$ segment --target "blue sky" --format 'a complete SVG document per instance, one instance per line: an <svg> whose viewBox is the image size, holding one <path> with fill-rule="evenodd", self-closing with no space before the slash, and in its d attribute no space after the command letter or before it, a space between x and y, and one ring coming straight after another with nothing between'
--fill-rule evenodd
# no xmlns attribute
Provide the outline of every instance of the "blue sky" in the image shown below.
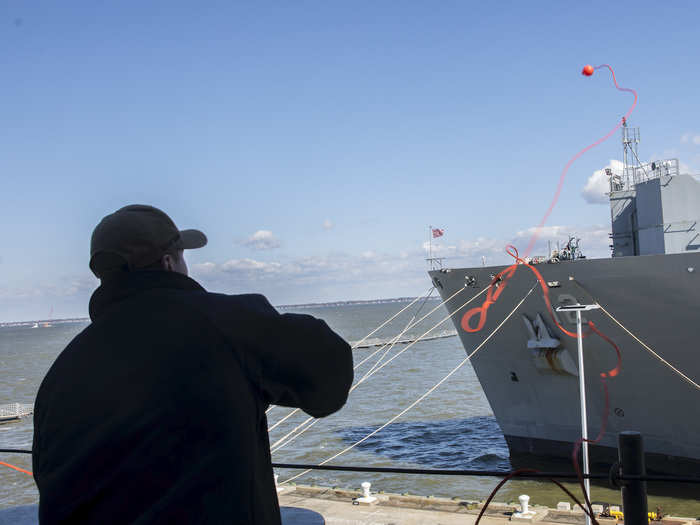
<svg viewBox="0 0 700 525"><path fill-rule="evenodd" d="M429 223L447 229L439 248L456 265L507 262L502 246L513 240L524 247L527 229L538 223L550 200L562 167L574 153L610 129L631 104L631 96L617 92L604 71L586 79L579 74L584 64L611 63L621 85L637 89L640 102L630 122L641 127L640 157L679 157L687 172L700 173L698 2L279 2L259 3L213 2L8 2L0 5L0 109L0 219L4 241L0 250L0 321L38 318L86 315L88 297L98 283L87 269L90 232L101 217L128 203L149 203L166 210L181 228L196 227L208 233L209 246L186 255L193 276L210 290L234 293L260 291L275 304L421 294L429 285L422 252ZM540 247L576 232L589 256L608 256L609 208L584 198L582 190L593 173L621 156L619 134L574 164Z"/></svg>

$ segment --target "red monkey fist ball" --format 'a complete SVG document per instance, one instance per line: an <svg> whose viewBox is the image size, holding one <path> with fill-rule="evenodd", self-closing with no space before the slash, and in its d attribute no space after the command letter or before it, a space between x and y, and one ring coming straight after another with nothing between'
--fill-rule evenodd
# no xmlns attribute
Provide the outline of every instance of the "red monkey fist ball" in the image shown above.
<svg viewBox="0 0 700 525"><path fill-rule="evenodd" d="M582 74L586 76L591 76L594 72L594 67L589 64L587 65L585 65L582 71Z"/></svg>

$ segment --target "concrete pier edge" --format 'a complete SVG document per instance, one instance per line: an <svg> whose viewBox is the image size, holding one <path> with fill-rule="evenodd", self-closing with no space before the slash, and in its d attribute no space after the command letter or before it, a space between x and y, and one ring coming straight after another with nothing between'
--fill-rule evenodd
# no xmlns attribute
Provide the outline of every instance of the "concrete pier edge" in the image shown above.
<svg viewBox="0 0 700 525"><path fill-rule="evenodd" d="M283 485L284 489L279 495L280 505L297 506L319 511L326 516L330 508L332 513L338 513L336 518L350 518L354 501L363 495L362 490L337 487L296 484ZM484 501L469 500L458 497L440 497L380 492L371 492L378 500L375 506L388 510L392 508L397 509L424 511L435 511L456 514L472 514L475 519L484 505ZM513 518L512 514L521 509L519 503L491 502L484 516L493 519L506 521L558 523L579 525L585 523L585 516L582 510L571 502L572 510L559 510L536 504L529 506L535 514L530 518ZM700 520L686 517L665 516L661 521L650 521L651 524L668 525L700 525ZM597 518L599 522L609 524L622 523L614 518ZM329 502L337 502L345 506L328 506ZM314 500L320 503L314 505Z"/></svg>

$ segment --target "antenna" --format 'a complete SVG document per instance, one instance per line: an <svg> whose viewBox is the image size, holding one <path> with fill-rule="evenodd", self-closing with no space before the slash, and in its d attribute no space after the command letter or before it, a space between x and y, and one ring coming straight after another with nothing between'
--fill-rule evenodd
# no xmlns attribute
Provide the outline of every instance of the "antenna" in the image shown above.
<svg viewBox="0 0 700 525"><path fill-rule="evenodd" d="M628 185L636 183L635 177L636 169L639 165L638 156L638 145L640 141L640 137L639 128L632 128L627 126L627 121L623 116L622 125L623 163L623 177Z"/></svg>

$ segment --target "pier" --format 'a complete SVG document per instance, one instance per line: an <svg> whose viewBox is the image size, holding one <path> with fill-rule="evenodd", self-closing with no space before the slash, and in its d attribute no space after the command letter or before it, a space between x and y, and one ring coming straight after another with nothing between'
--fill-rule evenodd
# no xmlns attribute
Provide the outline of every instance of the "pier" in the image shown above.
<svg viewBox="0 0 700 525"><path fill-rule="evenodd" d="M363 502L365 491L332 487L298 485L286 485L277 489L283 525L425 525L429 524L452 525L474 525L484 502L466 500L459 498L448 498L377 492L371 494L371 502ZM560 502L557 509L536 505L527 505L527 510L524 514L520 505L491 502L481 520L484 525L508 525L512 523L537 523L541 525L583 525L586 519L583 511L567 502ZM0 525L37 525L38 505L24 505L0 510ZM650 520L650 525L700 525L700 520L684 517L665 516L660 520ZM598 516L597 520L602 525L615 525L623 523L622 519ZM593 505L595 511L602 511L601 505Z"/></svg>
<svg viewBox="0 0 700 525"><path fill-rule="evenodd" d="M395 340L389 339L377 341L368 340L360 343L361 344L353 344L353 349L361 349L373 347L386 346L392 344L408 344L416 341L417 337L409 337ZM420 338L420 341L427 341L445 338L454 337L458 334L454 330L452 331L447 331L432 335L428 335Z"/></svg>
<svg viewBox="0 0 700 525"><path fill-rule="evenodd" d="M371 495L376 501L369 503L360 502L364 497L363 491L339 488L301 485L280 486L279 501L283 511L283 525L296 525L303 521L296 522L287 508L304 509L318 513L328 525L334 524L355 525L370 524L374 525L391 524L414 525L432 524L449 525L474 525L484 503L456 498L443 498L378 492ZM583 511L567 502L560 503L556 509L535 505L528 506L524 516L520 505L491 502L480 522L486 525L506 525L511 522L530 523L583 525L586 519ZM669 516L649 523L661 525L700 525L700 521L695 519ZM597 517L601 524L612 525L623 522L613 517ZM594 510L603 511L602 506L594 505Z"/></svg>

